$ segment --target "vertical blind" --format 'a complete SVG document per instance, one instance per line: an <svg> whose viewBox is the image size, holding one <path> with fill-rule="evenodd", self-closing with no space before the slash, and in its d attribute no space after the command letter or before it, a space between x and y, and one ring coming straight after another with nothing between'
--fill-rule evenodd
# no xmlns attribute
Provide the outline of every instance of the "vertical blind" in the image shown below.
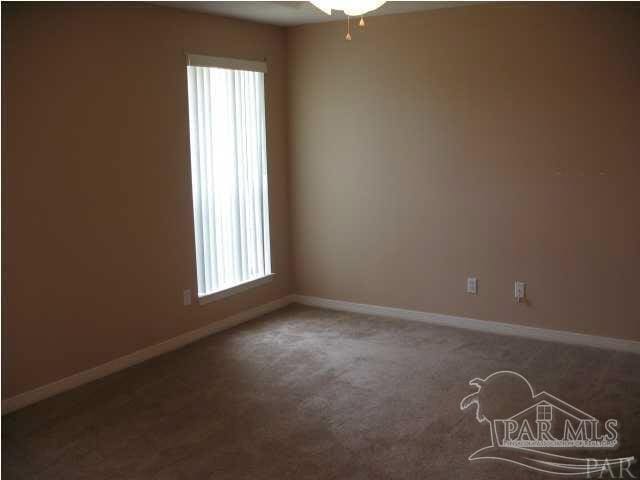
<svg viewBox="0 0 640 480"><path fill-rule="evenodd" d="M265 120L264 72L208 66L217 59L205 62L191 62L187 67L191 164L198 293L201 297L271 274L268 210Z"/></svg>

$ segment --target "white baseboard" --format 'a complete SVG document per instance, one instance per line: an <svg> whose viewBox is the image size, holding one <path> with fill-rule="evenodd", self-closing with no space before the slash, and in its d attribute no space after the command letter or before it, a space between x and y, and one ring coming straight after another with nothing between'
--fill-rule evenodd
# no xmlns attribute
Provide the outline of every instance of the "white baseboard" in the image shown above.
<svg viewBox="0 0 640 480"><path fill-rule="evenodd" d="M6 399L2 399L2 415L14 411L44 399L69 390L111 374L165 353L172 351L210 335L233 327L285 306L292 302L293 296L289 295L268 303L239 313L214 322L202 328L185 333L178 336L100 365L54 382Z"/></svg>
<svg viewBox="0 0 640 480"><path fill-rule="evenodd" d="M318 297L299 295L293 295L293 301L300 304L330 309L417 321L496 334L517 336L547 341L606 349L640 354L640 342L636 341L577 333L567 331L555 330L462 317L389 307L355 303Z"/></svg>
<svg viewBox="0 0 640 480"><path fill-rule="evenodd" d="M163 354L177 349L210 335L233 327L285 306L293 302L316 307L423 322L496 334L518 336L540 340L587 346L640 354L640 342L636 341L524 326L462 317L389 307L355 303L302 295L289 295L263 305L236 314L201 328L137 351L109 362L15 396L2 400L2 415L14 411L44 399L69 390Z"/></svg>

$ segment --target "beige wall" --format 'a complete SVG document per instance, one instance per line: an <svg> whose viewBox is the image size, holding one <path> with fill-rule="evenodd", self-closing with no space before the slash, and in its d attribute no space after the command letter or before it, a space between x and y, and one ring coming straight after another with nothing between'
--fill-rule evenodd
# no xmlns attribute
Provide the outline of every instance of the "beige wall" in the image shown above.
<svg viewBox="0 0 640 480"><path fill-rule="evenodd" d="M9 397L197 328L231 314L291 293L286 132L286 36L284 29L155 7L3 7L3 310L3 397ZM273 266L278 278L266 286L205 306L182 307L182 289L195 288L195 275L188 149L186 74L183 51L253 59L267 58L268 138Z"/></svg>
<svg viewBox="0 0 640 480"><path fill-rule="evenodd" d="M637 290L640 271L640 17L638 9L594 7L481 5L415 14L369 18L365 32L356 31L351 42L344 42L343 23L302 26L289 31L293 232L297 292L308 295L640 340L640 307ZM528 282L529 305L515 305L512 285L516 279ZM465 280L470 274L479 277L479 296L465 295Z"/></svg>
<svg viewBox="0 0 640 480"><path fill-rule="evenodd" d="M390 17L371 17L365 32L356 32L352 43L344 43L341 23L308 26L289 30L157 7L3 7L3 333L3 398L9 397L105 362L295 291L305 294L640 340L640 313L634 289L640 265L639 167L640 16L632 10L564 7L477 6ZM253 59L267 58L268 141L273 262L278 278L270 284L206 306L182 307L182 288L195 288L184 51ZM515 305L511 298L513 279L528 281L530 305ZM477 298L463 294L466 276L478 275L481 289ZM293 188L291 205L288 196L290 171ZM287 162L288 136L293 165ZM288 259L294 246L295 266Z"/></svg>

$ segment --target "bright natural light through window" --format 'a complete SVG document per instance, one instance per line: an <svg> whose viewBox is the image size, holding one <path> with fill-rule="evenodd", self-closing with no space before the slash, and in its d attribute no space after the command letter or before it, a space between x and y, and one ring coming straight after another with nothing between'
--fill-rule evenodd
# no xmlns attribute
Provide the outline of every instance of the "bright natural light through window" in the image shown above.
<svg viewBox="0 0 640 480"><path fill-rule="evenodd" d="M187 67L191 166L198 296L205 297L268 276L271 272L268 207L264 82L266 65L260 62L244 62L236 60L190 55Z"/></svg>

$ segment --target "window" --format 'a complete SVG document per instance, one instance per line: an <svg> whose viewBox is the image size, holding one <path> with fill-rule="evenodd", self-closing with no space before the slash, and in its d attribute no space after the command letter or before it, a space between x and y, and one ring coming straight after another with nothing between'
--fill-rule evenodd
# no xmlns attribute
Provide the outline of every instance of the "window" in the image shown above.
<svg viewBox="0 0 640 480"><path fill-rule="evenodd" d="M237 286L249 286L271 275L268 203L265 119L264 75L266 64L259 62L247 62L194 55L189 55L187 68L188 86L190 148L198 295L207 299L214 299L234 292Z"/></svg>
<svg viewBox="0 0 640 480"><path fill-rule="evenodd" d="M537 405L537 410L536 414L537 418L537 421L551 421L552 419L552 406L547 404Z"/></svg>

